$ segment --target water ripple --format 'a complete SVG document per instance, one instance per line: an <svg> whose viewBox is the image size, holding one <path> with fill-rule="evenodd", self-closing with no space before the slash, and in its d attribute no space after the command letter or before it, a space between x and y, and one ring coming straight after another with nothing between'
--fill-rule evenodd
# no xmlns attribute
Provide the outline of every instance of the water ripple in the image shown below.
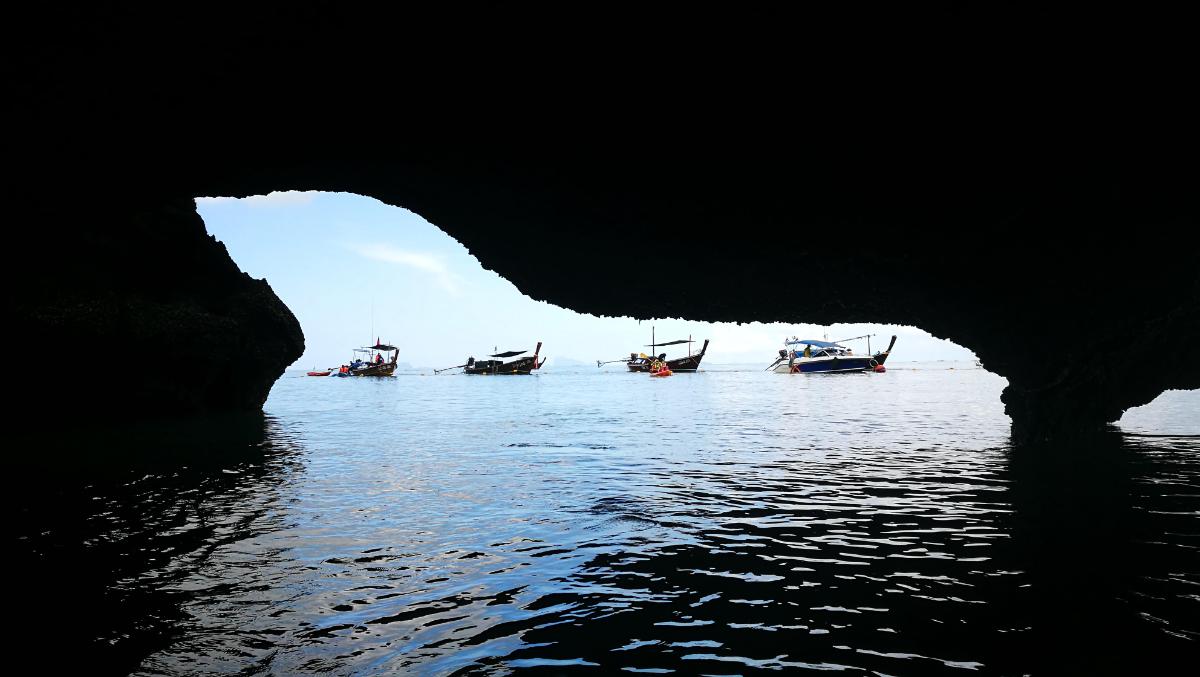
<svg viewBox="0 0 1200 677"><path fill-rule="evenodd" d="M86 647L123 671L143 673L507 674L516 671L720 674L789 670L898 674L1058 672L1063 666L1146 667L1194 652L1200 639L1200 446L1192 438L1131 436L1080 453L1013 453L998 396L1002 382L981 371L898 371L877 377L803 379L741 372L699 373L660 383L634 375L545 374L527 379L280 380L268 403L269 416L234 435L230 426L87 435L44 454L105 460L29 467L8 498L21 526L10 538L10 560L30 573L14 603L45 640Z"/></svg>

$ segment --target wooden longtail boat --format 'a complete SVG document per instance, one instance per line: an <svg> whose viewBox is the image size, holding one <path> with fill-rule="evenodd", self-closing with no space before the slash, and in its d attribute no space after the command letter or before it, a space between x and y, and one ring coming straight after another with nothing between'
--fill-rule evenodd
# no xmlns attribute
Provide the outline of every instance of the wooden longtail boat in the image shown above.
<svg viewBox="0 0 1200 677"><path fill-rule="evenodd" d="M505 363L502 359L522 355L526 350L501 352L487 356L498 359L478 360L470 356L465 364L443 369L435 370L435 373L461 367L464 368L464 373L470 375L528 375L542 366L547 358L538 359L542 342L538 341L533 356L525 356Z"/></svg>
<svg viewBox="0 0 1200 677"><path fill-rule="evenodd" d="M692 338L669 341L660 344L655 341L654 330L652 326L652 343L647 346L652 348L652 354L648 356L644 354L630 354L630 359L626 363L628 370L635 372L650 372L655 359L664 362L670 371L694 372L698 369L707 349L709 339L704 341L701 351L695 354L691 353ZM681 344L688 344L689 352L688 356L668 360L665 353L654 356L655 348Z"/></svg>
<svg viewBox="0 0 1200 677"><path fill-rule="evenodd" d="M399 349L395 346L383 344L377 339L376 345L353 349L356 357L349 365L344 365L337 375L342 376L393 376L397 364ZM390 359L384 358L387 352L393 353ZM361 354L365 356L365 359L357 356Z"/></svg>

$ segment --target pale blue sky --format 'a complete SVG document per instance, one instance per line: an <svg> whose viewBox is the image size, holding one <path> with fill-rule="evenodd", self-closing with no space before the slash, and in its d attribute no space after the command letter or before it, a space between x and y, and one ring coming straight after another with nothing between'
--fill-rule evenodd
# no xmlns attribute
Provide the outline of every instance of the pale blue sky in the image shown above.
<svg viewBox="0 0 1200 677"><path fill-rule="evenodd" d="M210 233L224 243L240 268L255 278L264 278L301 321L307 350L294 367L329 367L349 360L352 348L368 344L376 336L401 348L400 361L419 367L446 367L493 350L530 350L541 339L548 369L571 360L594 364L597 359L617 359L649 343L652 324L660 340L692 337L712 340L705 362L770 364L785 337L819 338L827 332L831 340L873 332L872 350L879 350L893 333L900 335L892 357L894 361L975 360L971 351L912 327L861 324L811 325L705 323L674 319L638 321L630 318L600 318L529 299L506 280L485 269L463 246L417 214L357 195L341 193L291 192L244 198L198 198L196 203ZM664 349L671 358L680 355L676 346ZM865 343L853 342L850 347L865 351Z"/></svg>

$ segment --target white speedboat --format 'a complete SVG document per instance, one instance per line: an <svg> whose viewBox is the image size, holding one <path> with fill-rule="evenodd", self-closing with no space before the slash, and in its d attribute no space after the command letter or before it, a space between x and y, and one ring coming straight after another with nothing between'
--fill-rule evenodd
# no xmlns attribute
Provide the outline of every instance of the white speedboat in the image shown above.
<svg viewBox="0 0 1200 677"><path fill-rule="evenodd" d="M793 338L785 341L785 349L780 350L778 358L766 369L779 373L825 373L874 371L885 363L895 342L897 337L893 335L887 349L871 355L869 345L869 335L844 340L868 339L868 352L864 354L856 354L849 348L836 341L832 342L823 340Z"/></svg>

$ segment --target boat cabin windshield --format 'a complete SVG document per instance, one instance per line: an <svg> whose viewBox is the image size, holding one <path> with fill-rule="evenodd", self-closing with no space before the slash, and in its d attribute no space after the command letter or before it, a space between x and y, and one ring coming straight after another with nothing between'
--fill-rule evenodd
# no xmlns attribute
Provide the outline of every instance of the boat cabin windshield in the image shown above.
<svg viewBox="0 0 1200 677"><path fill-rule="evenodd" d="M781 351L781 357L788 357L788 351L795 351L795 357L830 357L852 355L854 351L844 346L833 342L805 339L793 339L785 341L786 350ZM804 355L807 350L808 355Z"/></svg>

